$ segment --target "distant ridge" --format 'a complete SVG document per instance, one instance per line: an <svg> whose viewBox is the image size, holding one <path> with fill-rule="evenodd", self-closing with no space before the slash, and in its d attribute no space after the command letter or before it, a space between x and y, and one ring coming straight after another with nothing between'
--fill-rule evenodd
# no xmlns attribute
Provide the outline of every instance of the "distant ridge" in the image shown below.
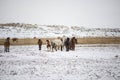
<svg viewBox="0 0 120 80"><path fill-rule="evenodd" d="M4 38L9 36L10 37L17 37L24 38L39 37L55 37L62 36L64 35L69 37L73 36L78 37L120 37L120 28L86 28L82 26L83 27L75 26L70 26L70 27L62 25L41 25L33 24L17 23L7 23L3 24L0 24L0 29L1 35L0 33L0 38Z"/></svg>

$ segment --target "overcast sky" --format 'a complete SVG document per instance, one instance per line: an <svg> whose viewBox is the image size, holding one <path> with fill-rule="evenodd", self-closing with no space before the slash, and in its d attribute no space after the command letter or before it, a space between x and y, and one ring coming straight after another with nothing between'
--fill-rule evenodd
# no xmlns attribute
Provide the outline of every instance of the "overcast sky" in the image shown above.
<svg viewBox="0 0 120 80"><path fill-rule="evenodd" d="M120 27L120 0L0 0L0 23L8 23L12 22L27 23L45 25L43 24L50 25L60 25L73 26L77 26L94 27Z"/></svg>

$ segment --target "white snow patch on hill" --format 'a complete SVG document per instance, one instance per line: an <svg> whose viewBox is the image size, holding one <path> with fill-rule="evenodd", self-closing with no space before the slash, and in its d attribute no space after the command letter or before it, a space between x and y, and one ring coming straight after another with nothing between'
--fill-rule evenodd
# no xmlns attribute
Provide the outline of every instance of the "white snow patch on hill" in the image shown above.
<svg viewBox="0 0 120 80"><path fill-rule="evenodd" d="M0 26L0 38L12 37L23 38L31 38L36 37L40 38L38 37L42 38L55 37L61 36L60 37L64 35L69 37L73 36L78 37L120 37L120 30L119 28L115 29L105 28L102 29L98 28L90 28L92 29L81 27L74 26L72 27L62 26L58 26L42 25L31 26L27 25L29 26L21 26L23 27L19 26Z"/></svg>

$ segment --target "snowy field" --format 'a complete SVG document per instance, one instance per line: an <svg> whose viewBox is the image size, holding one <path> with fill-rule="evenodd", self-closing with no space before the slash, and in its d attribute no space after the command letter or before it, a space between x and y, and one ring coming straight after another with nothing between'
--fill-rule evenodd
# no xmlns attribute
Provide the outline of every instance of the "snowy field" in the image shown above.
<svg viewBox="0 0 120 80"><path fill-rule="evenodd" d="M120 80L120 44L95 44L93 45L77 45L75 51L71 51L67 52L65 50L61 52L61 51L50 52L46 51L46 45L42 46L42 50L40 51L39 52L38 47L37 45L23 46L11 46L10 48L10 52L6 53L3 52L4 47L2 46L0 46L0 80Z"/></svg>

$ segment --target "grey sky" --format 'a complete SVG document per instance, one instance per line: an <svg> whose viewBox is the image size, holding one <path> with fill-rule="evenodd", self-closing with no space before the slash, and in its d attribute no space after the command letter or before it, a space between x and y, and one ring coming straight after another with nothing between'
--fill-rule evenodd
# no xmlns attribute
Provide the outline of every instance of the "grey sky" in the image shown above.
<svg viewBox="0 0 120 80"><path fill-rule="evenodd" d="M60 25L75 26L75 25L79 26L94 27L120 27L120 0L0 0L0 23L13 22L27 23L38 24L55 25L53 24Z"/></svg>

